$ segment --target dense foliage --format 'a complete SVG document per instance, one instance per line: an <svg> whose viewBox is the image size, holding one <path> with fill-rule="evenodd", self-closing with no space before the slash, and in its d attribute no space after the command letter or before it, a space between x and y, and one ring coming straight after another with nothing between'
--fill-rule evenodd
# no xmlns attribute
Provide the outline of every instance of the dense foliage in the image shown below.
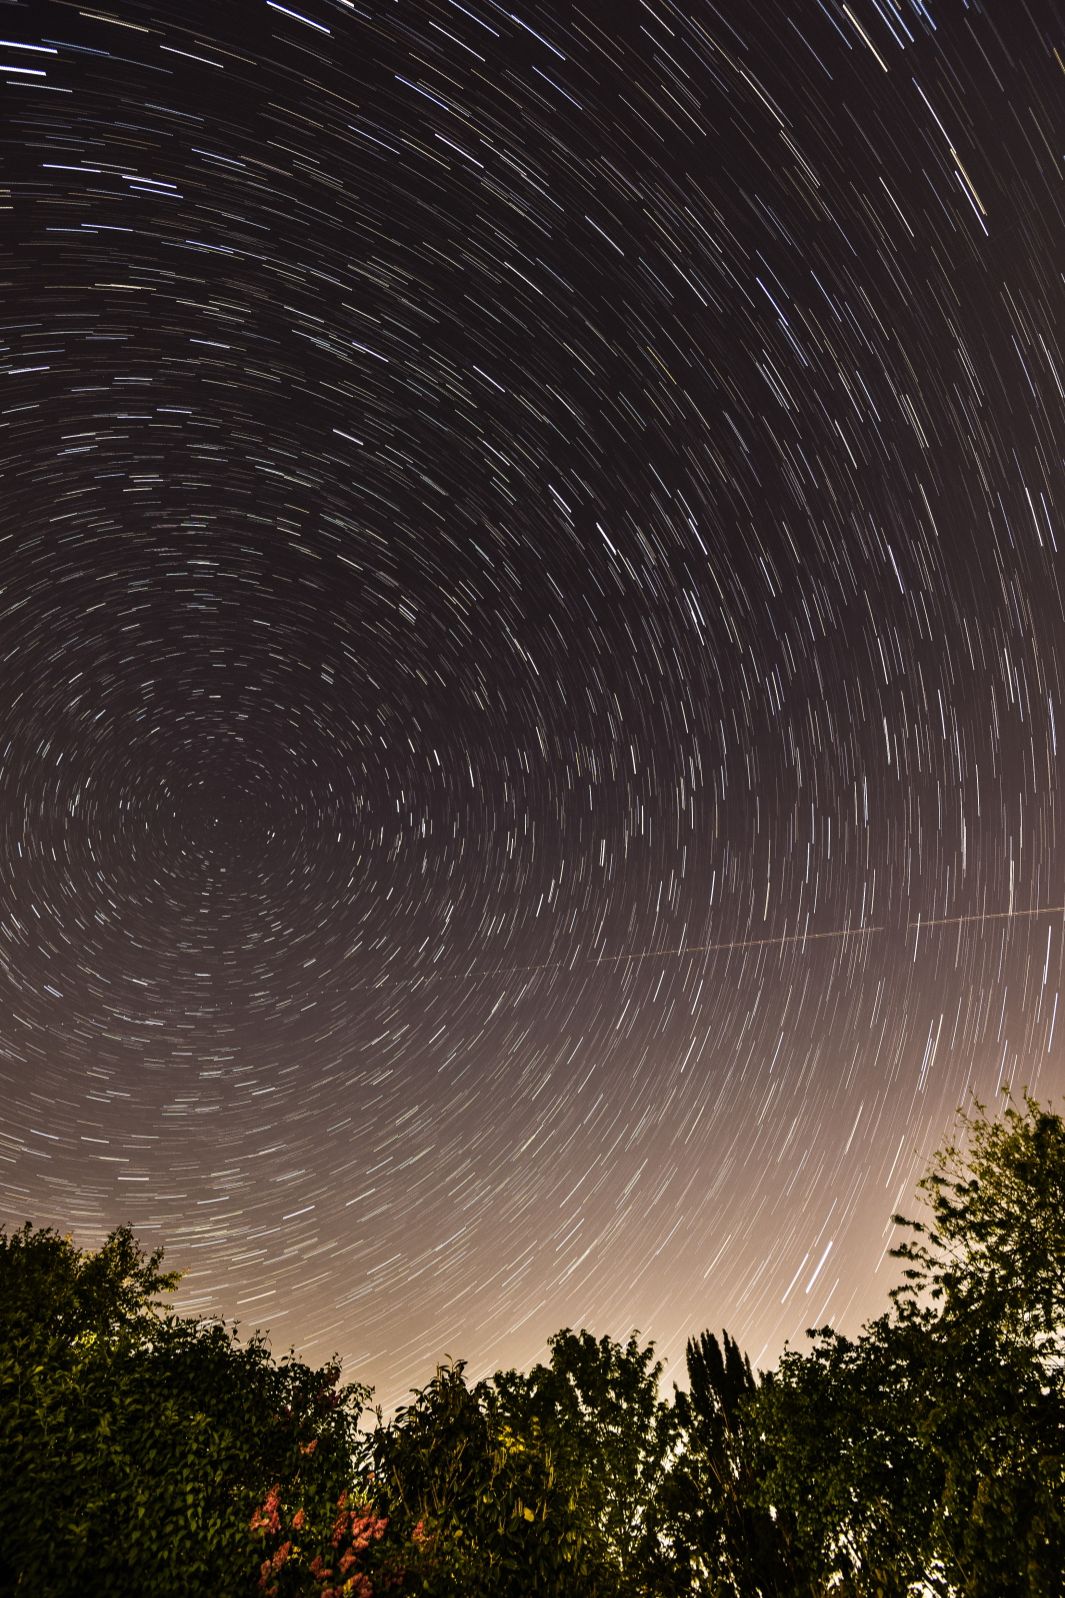
<svg viewBox="0 0 1065 1598"><path fill-rule="evenodd" d="M1048 1598L1061 1593L1065 1559L1065 1123L1028 1098L992 1119L978 1106L921 1182L927 1218L903 1222L902 1277L888 1311L852 1340L823 1328L806 1351L787 1350L772 1375L755 1374L733 1339L705 1333L687 1345L687 1386L662 1399L653 1347L563 1330L550 1340L547 1362L470 1385L462 1362L444 1367L390 1419L366 1417L367 1389L341 1385L339 1368L273 1358L264 1341L165 1308L177 1279L123 1227L89 1253L47 1229L0 1234L0 1594L227 1597L247 1594L527 1598L815 1598L832 1593L864 1598Z"/></svg>
<svg viewBox="0 0 1065 1598"><path fill-rule="evenodd" d="M84 1253L53 1232L25 1228L1 1239L0 1271L0 1590L53 1594L238 1594L250 1591L247 1572L255 1550L248 1523L273 1485L324 1515L348 1484L363 1391L339 1386L339 1369L314 1370L293 1358L275 1361L259 1336L243 1344L222 1326L167 1314L156 1301L178 1278L160 1271L160 1254L144 1255L127 1227L113 1233L97 1253Z"/></svg>

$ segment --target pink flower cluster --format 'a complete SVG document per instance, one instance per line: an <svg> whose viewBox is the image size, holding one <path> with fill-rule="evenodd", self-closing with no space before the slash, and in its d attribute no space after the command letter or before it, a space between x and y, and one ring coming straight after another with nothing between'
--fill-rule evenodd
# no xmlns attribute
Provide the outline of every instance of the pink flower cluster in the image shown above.
<svg viewBox="0 0 1065 1598"><path fill-rule="evenodd" d="M260 1566L259 1588L267 1594L273 1595L278 1594L278 1584L269 1585L272 1576L276 1575L287 1561L292 1551L292 1540L287 1540L279 1546L271 1558L265 1559Z"/></svg>
<svg viewBox="0 0 1065 1598"><path fill-rule="evenodd" d="M258 1530L276 1532L280 1530L279 1504L280 1500L280 1486L276 1483L268 1493L262 1506L256 1509L249 1526L252 1531Z"/></svg>
<svg viewBox="0 0 1065 1598"><path fill-rule="evenodd" d="M366 1506L349 1507L348 1493L344 1490L338 1500L331 1538L334 1554L330 1563L318 1553L304 1567L321 1587L319 1598L374 1598L373 1587L367 1574L356 1569L362 1555L384 1535L388 1521ZM300 1552L290 1538L280 1544L272 1555L261 1562L258 1586L266 1598L275 1598L280 1589L276 1578L288 1561ZM280 1485L274 1485L252 1518L248 1528L265 1533L281 1533ZM306 1525L306 1512L301 1506L291 1517L291 1530L302 1531Z"/></svg>

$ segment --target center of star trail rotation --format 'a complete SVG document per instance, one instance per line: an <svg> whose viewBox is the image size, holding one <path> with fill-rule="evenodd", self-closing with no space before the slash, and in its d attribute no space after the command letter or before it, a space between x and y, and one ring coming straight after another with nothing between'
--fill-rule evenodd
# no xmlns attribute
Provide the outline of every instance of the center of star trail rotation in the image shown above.
<svg viewBox="0 0 1065 1598"><path fill-rule="evenodd" d="M6 189L0 263L0 1212L95 1241L126 1219L186 1272L182 1306L235 1316L375 1384L386 1406L450 1352L480 1370L529 1362L565 1323L621 1337L636 1325L672 1359L693 1329L723 1325L764 1364L810 1323L855 1327L883 1301L884 1224L968 1092L1060 1091L1064 848L1057 819L1063 679L1060 518L1065 420L1062 16L1051 3L884 0L501 6L493 0L88 6L36 0L6 7L0 61Z"/></svg>

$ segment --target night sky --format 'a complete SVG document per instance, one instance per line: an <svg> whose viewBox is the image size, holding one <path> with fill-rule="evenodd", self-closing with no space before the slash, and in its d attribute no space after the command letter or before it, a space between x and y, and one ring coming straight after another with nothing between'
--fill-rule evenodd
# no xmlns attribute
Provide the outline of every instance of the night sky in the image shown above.
<svg viewBox="0 0 1065 1598"><path fill-rule="evenodd" d="M1063 819L1065 670L1065 16L1052 0L295 0L122 0L115 8L7 0L0 61L0 1217L56 1226L89 1247L123 1220L185 1271L181 1306L270 1328L274 1346L342 1360L389 1405L449 1353L482 1371L532 1361L559 1326L652 1337L672 1360L689 1334L724 1325L763 1366L813 1323L852 1330L887 1303L890 1222L962 1100L1012 1084L1052 1099L1065 1087Z"/></svg>

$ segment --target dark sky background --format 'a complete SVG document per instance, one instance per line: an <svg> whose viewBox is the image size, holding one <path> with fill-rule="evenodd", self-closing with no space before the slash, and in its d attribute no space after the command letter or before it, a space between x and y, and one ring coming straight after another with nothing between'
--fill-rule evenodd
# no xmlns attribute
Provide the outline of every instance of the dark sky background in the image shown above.
<svg viewBox="0 0 1065 1598"><path fill-rule="evenodd" d="M532 1360L562 1324L623 1336L635 1325L674 1358L690 1333L724 1324L763 1365L812 1323L852 1329L883 1306L894 1276L888 1224L961 1101L1011 1082L1052 1098L1062 1091L1063 869L1065 374L1065 18L1050 0L578 0L390 0L84 5L34 0L0 9L0 318L0 1216L70 1229L87 1246L124 1220L187 1272L181 1303L265 1327L315 1360L335 1351L390 1404L448 1352L482 1370Z"/></svg>

